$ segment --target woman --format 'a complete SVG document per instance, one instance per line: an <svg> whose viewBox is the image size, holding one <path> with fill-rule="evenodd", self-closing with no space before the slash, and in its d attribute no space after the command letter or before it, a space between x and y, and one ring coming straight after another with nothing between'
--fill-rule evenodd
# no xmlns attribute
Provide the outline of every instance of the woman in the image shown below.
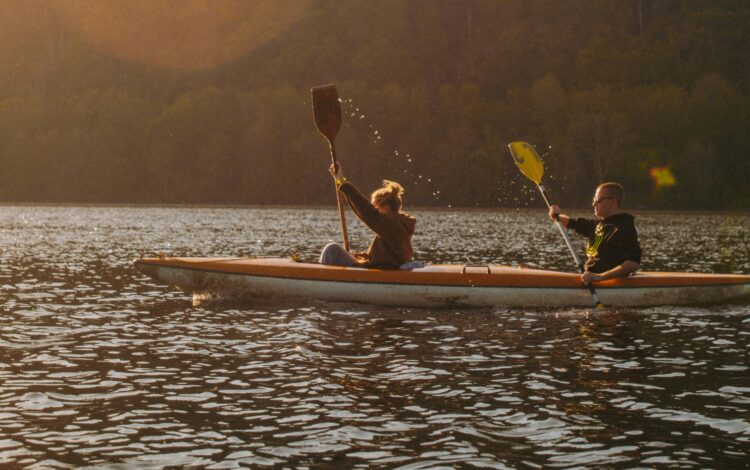
<svg viewBox="0 0 750 470"><path fill-rule="evenodd" d="M382 186L372 193L369 201L350 183L343 177L339 178L335 168L331 167L330 171L336 182L337 189L346 197L349 204L358 217L376 234L366 253L350 253L336 243L330 243L322 250L319 263L351 267L368 267L386 269L398 269L401 265L410 261L413 255L411 240L415 230L416 219L401 210L404 190L402 186L395 182L384 180Z"/></svg>

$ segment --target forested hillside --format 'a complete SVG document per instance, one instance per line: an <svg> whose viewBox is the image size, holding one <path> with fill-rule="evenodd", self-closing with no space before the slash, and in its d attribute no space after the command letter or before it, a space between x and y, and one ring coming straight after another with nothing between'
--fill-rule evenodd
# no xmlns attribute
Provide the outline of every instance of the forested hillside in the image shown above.
<svg viewBox="0 0 750 470"><path fill-rule="evenodd" d="M624 183L631 207L745 209L750 207L750 6L747 0L335 0L279 2L294 17L286 24L266 17L269 3L226 1L205 2L202 8L229 9L227 16L194 34L195 51L168 52L194 43L168 40L139 30L141 21L159 30L155 9L136 14L147 2L133 2L118 14L129 28L84 28L71 2L9 1L0 5L0 163L0 202L95 202L152 203L333 204L333 190L327 170L329 152L312 119L310 87L336 83L345 117L335 144L346 176L367 191L383 179L399 180L406 188L408 205L525 207L536 195L513 165L506 146L512 140L533 142L546 161L546 183L555 200L566 207L588 205L596 183L612 179ZM138 52L126 55L97 38L113 30ZM652 170L669 167L676 184L655 186ZM246 44L241 53L216 53L226 44ZM269 33L250 48L250 27ZM164 2L178 18L180 2Z"/></svg>

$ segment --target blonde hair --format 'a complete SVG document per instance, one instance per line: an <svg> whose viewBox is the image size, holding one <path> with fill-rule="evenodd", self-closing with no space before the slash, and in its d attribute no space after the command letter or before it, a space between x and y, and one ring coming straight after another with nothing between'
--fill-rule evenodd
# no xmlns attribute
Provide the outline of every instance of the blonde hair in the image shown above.
<svg viewBox="0 0 750 470"><path fill-rule="evenodd" d="M404 188L399 183L383 179L382 186L371 194L371 203L376 207L389 207L395 211L400 210L402 205L402 197L404 193Z"/></svg>

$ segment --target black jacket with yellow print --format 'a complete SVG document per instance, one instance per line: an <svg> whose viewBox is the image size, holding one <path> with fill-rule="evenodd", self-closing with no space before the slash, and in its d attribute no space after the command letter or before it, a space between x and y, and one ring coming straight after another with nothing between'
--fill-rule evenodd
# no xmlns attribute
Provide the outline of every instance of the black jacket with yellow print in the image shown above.
<svg viewBox="0 0 750 470"><path fill-rule="evenodd" d="M629 260L640 263L641 259L641 251L634 222L634 216L626 213L618 213L602 220L579 218L569 220L568 227L588 238L589 242L586 251L588 258L585 264L586 269L592 272L599 273L607 271Z"/></svg>

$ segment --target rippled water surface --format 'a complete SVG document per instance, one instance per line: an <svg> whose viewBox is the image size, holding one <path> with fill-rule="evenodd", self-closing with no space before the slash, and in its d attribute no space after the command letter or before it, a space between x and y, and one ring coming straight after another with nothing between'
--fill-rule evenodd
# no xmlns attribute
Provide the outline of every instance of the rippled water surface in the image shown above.
<svg viewBox="0 0 750 470"><path fill-rule="evenodd" d="M239 468L243 467L336 468L525 468L610 467L743 468L750 460L750 306L746 304L591 311L550 309L419 310L277 299L250 304L206 302L195 305L188 295L157 285L131 267L132 259L143 252L206 256L273 255L313 257L326 242L338 239L337 213L333 210L286 208L188 208L0 206L0 466L12 468ZM415 242L419 259L446 262L488 262L570 270L572 261L556 231L541 211L413 211L420 221ZM646 269L750 273L750 214L687 214L637 213ZM363 249L370 238L360 225L350 220L352 244Z"/></svg>

